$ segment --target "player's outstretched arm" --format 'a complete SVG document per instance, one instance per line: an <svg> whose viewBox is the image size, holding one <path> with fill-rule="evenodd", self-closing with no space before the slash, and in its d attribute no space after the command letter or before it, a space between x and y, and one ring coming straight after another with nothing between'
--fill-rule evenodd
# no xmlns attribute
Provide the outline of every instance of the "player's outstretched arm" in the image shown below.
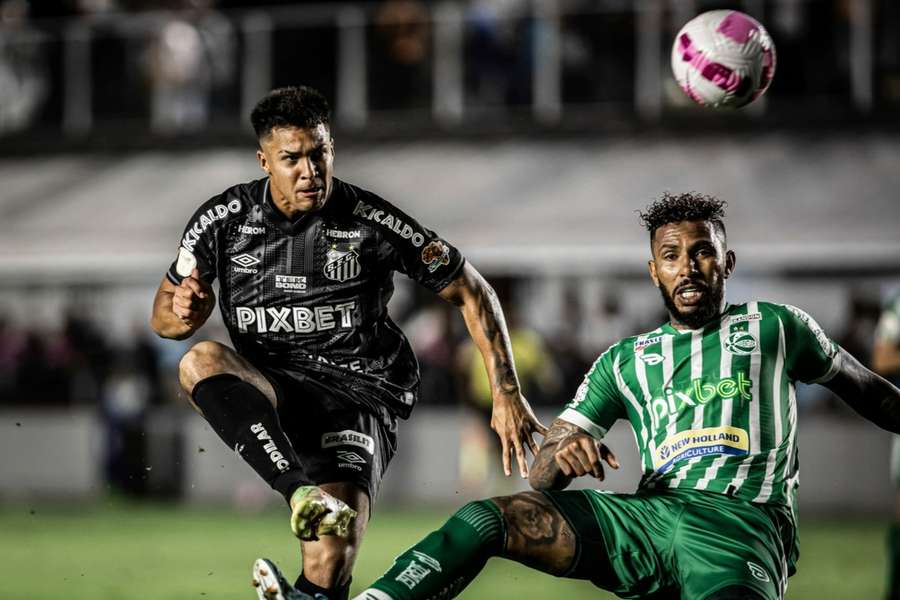
<svg viewBox="0 0 900 600"><path fill-rule="evenodd" d="M155 296L150 324L152 329L161 337L173 339L184 339L190 336L206 322L215 304L215 296L211 286L201 279L198 272L195 268L191 275L183 279L181 284L177 286L164 276Z"/></svg>
<svg viewBox="0 0 900 600"><path fill-rule="evenodd" d="M537 490L561 490L566 488L576 476L591 475L602 481L605 477L603 461L613 468L618 470L619 464L615 456L609 449L578 426L558 418L552 424L532 465L529 480L531 487Z"/></svg>
<svg viewBox="0 0 900 600"><path fill-rule="evenodd" d="M824 385L840 397L857 412L880 427L895 433L900 433L900 390L882 377L866 368L843 348L839 348L841 365L836 375Z"/></svg>
<svg viewBox="0 0 900 600"><path fill-rule="evenodd" d="M501 306L494 290L474 267L466 262L460 276L445 287L438 295L460 308L472 339L482 355L491 386L493 404L491 426L501 439L504 472L508 476L511 472L511 452L515 455L522 477L528 477L528 465L524 449L527 445L536 455L538 448L532 436L536 432L544 435L548 430L536 417L526 399L522 396L514 364L509 336Z"/></svg>

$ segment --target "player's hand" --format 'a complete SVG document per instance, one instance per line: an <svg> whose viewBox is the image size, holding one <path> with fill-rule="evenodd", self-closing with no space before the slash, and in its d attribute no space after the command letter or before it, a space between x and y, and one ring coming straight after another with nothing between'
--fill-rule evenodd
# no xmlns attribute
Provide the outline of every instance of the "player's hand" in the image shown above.
<svg viewBox="0 0 900 600"><path fill-rule="evenodd" d="M601 461L606 462L611 468L619 469L619 464L615 456L609 448L592 437L583 433L576 433L564 439L558 444L554 457L556 463L565 476L572 477L578 477L589 474L601 481L605 478L604 468Z"/></svg>
<svg viewBox="0 0 900 600"><path fill-rule="evenodd" d="M528 478L528 463L525 453L526 445L536 457L539 447L533 438L534 433L545 435L549 429L538 420L527 401L521 394L514 394L499 394L494 396L491 424L492 429L496 432L500 439L502 448L502 457L504 472L507 477L511 474L511 456L514 455L523 478Z"/></svg>
<svg viewBox="0 0 900 600"><path fill-rule="evenodd" d="M172 306L173 313L185 323L193 327L199 327L209 316L215 304L215 297L211 286L200 278L199 270L194 268L190 276L184 278L181 283L177 286L173 295Z"/></svg>

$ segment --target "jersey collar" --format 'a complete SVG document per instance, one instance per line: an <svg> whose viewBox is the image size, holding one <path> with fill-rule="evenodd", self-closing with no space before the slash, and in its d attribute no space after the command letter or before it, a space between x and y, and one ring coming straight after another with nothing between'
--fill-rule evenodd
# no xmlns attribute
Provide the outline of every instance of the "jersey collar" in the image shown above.
<svg viewBox="0 0 900 600"><path fill-rule="evenodd" d="M678 329L671 325L671 320L662 325L662 330L667 333L679 335L696 332L704 332L719 327L721 322L730 312L734 307L733 305L726 303L725 307L718 317L711 320L700 328L694 329Z"/></svg>

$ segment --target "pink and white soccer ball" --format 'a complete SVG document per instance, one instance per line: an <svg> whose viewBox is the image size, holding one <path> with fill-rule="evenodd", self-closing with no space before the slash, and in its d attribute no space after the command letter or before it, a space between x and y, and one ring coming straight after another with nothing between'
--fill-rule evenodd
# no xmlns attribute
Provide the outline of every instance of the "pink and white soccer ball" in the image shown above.
<svg viewBox="0 0 900 600"><path fill-rule="evenodd" d="M739 108L753 101L765 92L772 80L776 64L775 47L769 34L759 22L743 13L731 10L715 10L701 14L684 25L677 35L672 49L671 62L674 77L683 90L698 104L720 108Z"/></svg>

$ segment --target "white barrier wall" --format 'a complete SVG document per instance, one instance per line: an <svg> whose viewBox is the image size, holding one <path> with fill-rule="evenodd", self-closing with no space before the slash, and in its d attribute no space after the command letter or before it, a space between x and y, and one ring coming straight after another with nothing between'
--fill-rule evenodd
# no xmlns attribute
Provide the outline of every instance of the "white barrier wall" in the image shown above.
<svg viewBox="0 0 900 600"><path fill-rule="evenodd" d="M0 501L65 498L88 499L102 496L106 488L101 467L104 430L93 411L42 412L9 410L0 413ZM895 494L888 473L891 435L855 417L830 417L801 415L799 439L801 470L800 504L803 514L891 514ZM499 476L500 462L492 460L469 471L469 482L460 478L460 440L463 435L473 445L472 417L460 409L419 408L410 421L401 424L399 451L385 479L378 506L425 504L457 505L472 498L514 492L527 486L517 475L507 481ZM279 504L280 498L266 487L233 451L229 451L201 418L184 410L157 416L147 424L149 482L173 474L182 478L185 500L195 503L232 503L250 507ZM633 436L626 424L618 423L605 440L623 464L621 471L607 470L609 478L598 487L621 492L633 491L640 475ZM489 475L479 478L477 469L484 467ZM591 479L577 481L578 486L592 485ZM541 415L547 423L553 415Z"/></svg>

